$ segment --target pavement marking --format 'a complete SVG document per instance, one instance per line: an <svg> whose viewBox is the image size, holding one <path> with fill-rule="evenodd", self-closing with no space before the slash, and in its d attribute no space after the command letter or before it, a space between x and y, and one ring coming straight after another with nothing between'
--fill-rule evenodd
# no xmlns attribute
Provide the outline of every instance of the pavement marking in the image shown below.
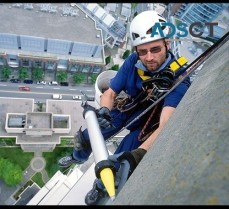
<svg viewBox="0 0 229 209"><path fill-rule="evenodd" d="M40 92L26 91L22 92L24 91L10 91L0 90L0 92L4 92L17 93L22 93L26 94L24 93L33 94L40 94L53 95L53 93L49 92ZM60 93L63 95L70 96L74 96L71 94L66 94L68 93L64 94L66 93ZM3 98L7 98L9 97L5 97ZM34 98L29 98L32 99Z"/></svg>

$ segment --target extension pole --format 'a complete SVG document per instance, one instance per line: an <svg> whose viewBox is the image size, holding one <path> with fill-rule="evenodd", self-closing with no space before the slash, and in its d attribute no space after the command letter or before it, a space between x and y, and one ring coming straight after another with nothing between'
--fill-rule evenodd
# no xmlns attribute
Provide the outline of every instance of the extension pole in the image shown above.
<svg viewBox="0 0 229 209"><path fill-rule="evenodd" d="M101 179L112 201L115 199L115 187L114 178L115 168L113 164L108 160L108 156L109 156L107 148L105 144L104 138L101 132L96 115L95 110L94 108L88 105L84 105L84 110L83 115L86 121L87 126L90 140L90 142L93 154L95 163L95 173L97 178Z"/></svg>

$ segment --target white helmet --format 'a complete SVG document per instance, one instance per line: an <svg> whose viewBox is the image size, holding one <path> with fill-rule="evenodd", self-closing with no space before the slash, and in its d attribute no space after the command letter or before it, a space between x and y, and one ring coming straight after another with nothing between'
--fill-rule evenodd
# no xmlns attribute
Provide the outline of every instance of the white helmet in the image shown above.
<svg viewBox="0 0 229 209"><path fill-rule="evenodd" d="M130 36L132 44L133 47L146 43L153 41L160 40L158 39L162 39L165 37L161 37L160 34L152 36L151 38L152 28L155 23L161 23L166 22L165 18L160 15L156 12L151 10L152 11L148 10L150 11L145 11L137 15L132 21L130 25ZM167 35L169 31L169 30L168 26L163 26L162 29L164 35Z"/></svg>

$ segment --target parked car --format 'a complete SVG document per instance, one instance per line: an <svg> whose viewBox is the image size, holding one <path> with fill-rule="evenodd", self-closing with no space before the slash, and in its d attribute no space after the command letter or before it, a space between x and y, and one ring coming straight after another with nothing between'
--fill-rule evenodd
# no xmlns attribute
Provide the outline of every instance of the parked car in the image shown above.
<svg viewBox="0 0 229 209"><path fill-rule="evenodd" d="M22 82L18 79L13 79L15 78L11 79L10 78L10 82L14 83L18 83Z"/></svg>
<svg viewBox="0 0 229 209"><path fill-rule="evenodd" d="M67 82L60 82L60 85L63 86L69 86L69 83Z"/></svg>
<svg viewBox="0 0 229 209"><path fill-rule="evenodd" d="M62 99L62 95L60 94L53 94L52 98L54 99L58 99L61 100Z"/></svg>
<svg viewBox="0 0 229 209"><path fill-rule="evenodd" d="M87 100L90 101L94 101L95 99L95 97L90 97L88 96Z"/></svg>
<svg viewBox="0 0 229 209"><path fill-rule="evenodd" d="M44 81L37 81L37 84L40 85L46 85L46 82Z"/></svg>
<svg viewBox="0 0 229 209"><path fill-rule="evenodd" d="M56 81L51 81L50 80L49 85L58 85L58 82Z"/></svg>
<svg viewBox="0 0 229 209"><path fill-rule="evenodd" d="M26 86L19 86L19 90L22 91L30 91L30 87Z"/></svg>
<svg viewBox="0 0 229 209"><path fill-rule="evenodd" d="M22 82L28 84L33 84L33 80L31 80L27 79Z"/></svg>
<svg viewBox="0 0 229 209"><path fill-rule="evenodd" d="M81 100L83 98L79 95L73 95L72 99L75 100Z"/></svg>

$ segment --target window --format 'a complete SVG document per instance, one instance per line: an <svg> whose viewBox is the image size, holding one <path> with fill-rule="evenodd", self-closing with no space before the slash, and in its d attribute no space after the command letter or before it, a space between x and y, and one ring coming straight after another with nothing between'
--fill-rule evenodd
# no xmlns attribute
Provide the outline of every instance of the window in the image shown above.
<svg viewBox="0 0 229 209"><path fill-rule="evenodd" d="M29 67L30 65L30 64L29 60L22 60L22 66L25 67Z"/></svg>
<svg viewBox="0 0 229 209"><path fill-rule="evenodd" d="M47 62L46 65L46 69L50 70L54 70L55 68L55 63L53 62Z"/></svg>
<svg viewBox="0 0 229 209"><path fill-rule="evenodd" d="M42 61L38 60L33 62L34 67L42 67Z"/></svg>
<svg viewBox="0 0 229 209"><path fill-rule="evenodd" d="M4 59L0 57L0 65L4 65L5 64Z"/></svg>

